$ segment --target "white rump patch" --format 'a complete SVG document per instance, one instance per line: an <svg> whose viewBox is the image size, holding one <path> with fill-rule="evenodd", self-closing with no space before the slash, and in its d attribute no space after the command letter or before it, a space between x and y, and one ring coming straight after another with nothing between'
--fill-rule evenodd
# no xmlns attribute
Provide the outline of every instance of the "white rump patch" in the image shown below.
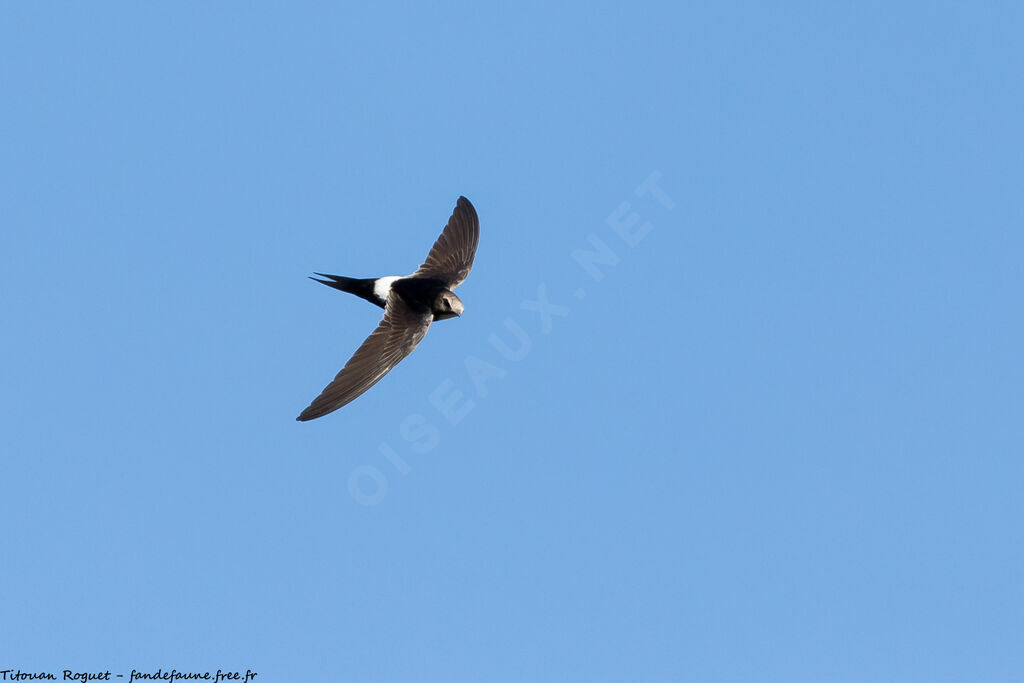
<svg viewBox="0 0 1024 683"><path fill-rule="evenodd" d="M391 285L397 280L402 278L399 276L388 276L377 279L377 280L374 284L374 294L383 304L387 301L390 291Z"/></svg>

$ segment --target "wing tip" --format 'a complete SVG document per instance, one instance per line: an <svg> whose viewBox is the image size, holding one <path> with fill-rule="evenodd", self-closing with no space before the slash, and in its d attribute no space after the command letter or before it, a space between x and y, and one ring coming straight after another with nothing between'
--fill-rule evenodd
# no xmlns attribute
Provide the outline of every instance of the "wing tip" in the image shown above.
<svg viewBox="0 0 1024 683"><path fill-rule="evenodd" d="M300 422L304 422L312 420L322 416L325 414L322 410L314 409L314 405L312 403L298 415L295 419Z"/></svg>
<svg viewBox="0 0 1024 683"><path fill-rule="evenodd" d="M471 224L475 226L479 226L479 220L474 205L464 196L460 195L457 201L457 205L453 213L453 217L458 213L462 213L465 217L469 219Z"/></svg>

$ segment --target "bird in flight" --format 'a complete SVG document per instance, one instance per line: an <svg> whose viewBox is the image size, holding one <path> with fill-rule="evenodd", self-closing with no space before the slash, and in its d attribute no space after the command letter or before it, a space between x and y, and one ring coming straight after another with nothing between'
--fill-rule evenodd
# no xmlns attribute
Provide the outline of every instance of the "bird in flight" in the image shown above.
<svg viewBox="0 0 1024 683"><path fill-rule="evenodd" d="M432 322L462 315L463 303L452 291L463 282L471 270L479 239L479 222L475 209L466 198L460 196L449 221L431 249L424 263L411 275L361 279L317 273L311 279L336 289L356 295L384 309L384 318L337 375L298 417L299 422L321 417L351 402L378 382L420 343Z"/></svg>

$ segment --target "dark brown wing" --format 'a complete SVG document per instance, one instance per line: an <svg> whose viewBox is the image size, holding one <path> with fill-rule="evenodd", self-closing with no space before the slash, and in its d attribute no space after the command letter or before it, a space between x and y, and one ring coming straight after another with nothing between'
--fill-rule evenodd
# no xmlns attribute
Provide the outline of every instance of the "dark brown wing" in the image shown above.
<svg viewBox="0 0 1024 683"><path fill-rule="evenodd" d="M457 204L445 228L433 246L426 260L412 276L434 278L442 280L453 290L468 276L472 266L479 239L479 222L474 206L464 197L459 197Z"/></svg>
<svg viewBox="0 0 1024 683"><path fill-rule="evenodd" d="M412 310L395 294L391 293L387 302L384 317L376 329L363 343L334 379L300 415L297 420L306 421L323 416L347 404L369 389L382 378L415 348L425 335L432 320L430 313L420 314Z"/></svg>

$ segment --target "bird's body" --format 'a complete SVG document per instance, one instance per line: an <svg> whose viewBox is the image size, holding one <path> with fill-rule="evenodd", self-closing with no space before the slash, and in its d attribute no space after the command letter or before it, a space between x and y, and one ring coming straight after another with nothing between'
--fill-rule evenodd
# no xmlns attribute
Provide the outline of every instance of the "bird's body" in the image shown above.
<svg viewBox="0 0 1024 683"><path fill-rule="evenodd" d="M432 322L461 315L464 309L462 302L452 291L465 279L471 269L479 237L479 227L476 212L468 200L461 196L444 230L435 243L423 265L411 275L374 278L354 278L316 273L322 279L310 278L333 288L355 295L385 309L385 317L336 377L297 419L303 421L314 419L340 408L370 388L416 347Z"/></svg>
<svg viewBox="0 0 1024 683"><path fill-rule="evenodd" d="M456 296L449 290L446 282L435 278L426 278L413 275L361 279L317 273L323 279L311 278L318 282L355 295L385 309L389 297L392 292L396 293L404 304L418 311L429 310L433 313L435 321L455 316L449 308L445 308L443 301L438 304L438 297L446 291L453 299L458 300Z"/></svg>

